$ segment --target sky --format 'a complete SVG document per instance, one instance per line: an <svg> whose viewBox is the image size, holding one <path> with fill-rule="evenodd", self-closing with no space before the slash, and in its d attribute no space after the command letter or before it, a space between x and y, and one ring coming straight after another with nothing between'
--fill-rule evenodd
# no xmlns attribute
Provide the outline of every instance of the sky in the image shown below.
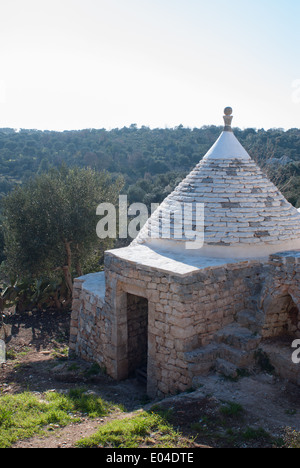
<svg viewBox="0 0 300 468"><path fill-rule="evenodd" d="M242 128L294 128L300 126L300 0L159 0L4 0L0 8L0 127L49 130L72 130L88 128L121 128L133 124L155 128L170 128L180 125L192 128L207 125L223 125L223 109L227 106L233 107L233 125Z"/></svg>

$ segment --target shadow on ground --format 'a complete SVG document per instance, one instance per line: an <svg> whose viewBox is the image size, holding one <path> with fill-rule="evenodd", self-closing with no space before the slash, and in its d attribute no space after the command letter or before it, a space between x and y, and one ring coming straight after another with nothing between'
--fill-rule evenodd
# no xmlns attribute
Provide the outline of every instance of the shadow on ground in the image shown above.
<svg viewBox="0 0 300 468"><path fill-rule="evenodd" d="M70 313L69 311L59 311L55 310L43 311L36 310L22 313L15 313L13 309L10 309L7 313L4 319L5 324L6 340L7 345L12 344L17 350L19 346L30 345L34 346L37 351L48 347L50 343L54 340L60 343L68 344L69 335Z"/></svg>

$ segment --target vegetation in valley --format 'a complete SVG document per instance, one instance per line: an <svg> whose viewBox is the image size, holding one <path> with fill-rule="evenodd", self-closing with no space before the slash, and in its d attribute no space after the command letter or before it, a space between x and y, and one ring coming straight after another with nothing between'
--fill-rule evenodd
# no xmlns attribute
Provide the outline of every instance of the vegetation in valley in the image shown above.
<svg viewBox="0 0 300 468"><path fill-rule="evenodd" d="M97 129L57 132L51 131L0 129L0 194L6 194L16 185L21 184L33 176L47 172L52 168L59 168L63 163L69 167L90 168L100 171L104 170L113 175L122 174L125 179L125 190L130 196L130 201L146 202L150 197L153 202L160 200L169 183L173 185L175 178L187 173L196 165L220 134L222 127L210 126L190 129L180 126L169 129L151 129L147 127L138 128L133 123L131 126L113 130ZM235 128L235 134L256 162L267 171L273 180L298 202L297 188L300 174L300 130L295 128L287 131L280 129L263 130L249 129L242 130Z"/></svg>

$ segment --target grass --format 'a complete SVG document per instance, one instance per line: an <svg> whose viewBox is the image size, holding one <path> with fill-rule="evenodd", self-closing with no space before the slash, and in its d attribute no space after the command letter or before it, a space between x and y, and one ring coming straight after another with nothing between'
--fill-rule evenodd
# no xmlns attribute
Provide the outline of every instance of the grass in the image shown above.
<svg viewBox="0 0 300 468"><path fill-rule="evenodd" d="M15 360L17 358L17 354L14 350L10 349L7 349L6 354L6 359L9 360Z"/></svg>
<svg viewBox="0 0 300 468"><path fill-rule="evenodd" d="M26 347L22 349L24 350L17 353L15 350L11 349L7 349L6 354L6 359L9 360L16 360L27 355L30 351L30 348Z"/></svg>
<svg viewBox="0 0 300 468"><path fill-rule="evenodd" d="M247 427L245 431L243 431L241 435L244 440L259 440L263 439L268 440L271 438L270 434L265 431L262 427L257 428Z"/></svg>
<svg viewBox="0 0 300 468"><path fill-rule="evenodd" d="M297 414L297 410L295 409L287 409L289 410L285 410L285 414L292 416Z"/></svg>
<svg viewBox="0 0 300 468"><path fill-rule="evenodd" d="M66 347L62 349L55 347L51 353L52 357L56 358L60 360L66 360L68 357L69 349L70 348Z"/></svg>
<svg viewBox="0 0 300 468"><path fill-rule="evenodd" d="M230 417L237 417L241 416L244 410L242 406L243 405L237 404L239 403L232 402L228 401L230 402L226 402L226 404L221 406L220 409L220 411L223 416Z"/></svg>
<svg viewBox="0 0 300 468"><path fill-rule="evenodd" d="M101 427L93 436L81 440L75 445L80 448L106 447L113 448L136 448L141 447L172 448L183 448L193 445L193 440L184 438L181 433L174 429L168 421L168 414L142 411L144 412L130 418L115 420Z"/></svg>
<svg viewBox="0 0 300 468"><path fill-rule="evenodd" d="M85 375L88 377L92 377L101 374L106 374L106 372L105 368L99 367L101 366L97 363L96 362L92 363L90 367L85 373Z"/></svg>
<svg viewBox="0 0 300 468"><path fill-rule="evenodd" d="M58 426L64 426L73 422L77 422L83 414L92 417L100 417L108 414L114 407L94 394L90 395L85 393L85 389L73 389L67 394L62 394L55 392L48 392L38 396L30 392L25 392L20 394L3 396L0 397L0 448L7 448L17 441L31 437L36 434L44 434L47 427L53 428L53 425Z"/></svg>
<svg viewBox="0 0 300 468"><path fill-rule="evenodd" d="M217 447L226 446L237 447L254 442L255 444L273 446L284 446L294 448L300 448L300 433L292 430L287 430L285 440L276 440L262 428L241 427L242 406L234 402L224 402L220 408L220 412L214 416L203 414L200 421L191 424L192 433L187 431L185 436L178 430L175 415L172 410L165 410L158 406L153 406L150 411L143 411L136 413L131 417L119 417L100 427L96 433L90 437L78 441L76 446L80 448L104 447L111 448L186 448L195 446L195 439ZM82 388L71 389L67 394L52 392L47 392L43 394L36 394L29 392L13 395L0 396L0 448L9 448L17 441L37 435L45 435L50 430L80 421L81 416L96 417L103 417L118 408Z"/></svg>
<svg viewBox="0 0 300 468"><path fill-rule="evenodd" d="M285 442L281 439L277 439L272 436L261 427L257 428L250 427L248 426L244 428L242 427L230 426L221 421L211 420L208 418L204 418L201 422L192 424L191 428L198 432L198 436L202 441L208 441L209 445L220 447L224 446L227 447L239 447L255 443L265 446L282 447Z"/></svg>
<svg viewBox="0 0 300 468"><path fill-rule="evenodd" d="M246 424L245 419L246 413L242 405L238 403L229 401L223 401L218 411L213 414L206 414L202 415L200 420L191 424L191 430L197 432L196 441L203 444L204 443L214 447L229 447L233 448L244 447L282 447L284 443L283 439L274 437L261 427L251 427Z"/></svg>
<svg viewBox="0 0 300 468"><path fill-rule="evenodd" d="M198 432L199 433L203 433L208 432L213 425L214 425L214 421L206 415L203 415L200 421L198 422L191 423L191 429Z"/></svg>

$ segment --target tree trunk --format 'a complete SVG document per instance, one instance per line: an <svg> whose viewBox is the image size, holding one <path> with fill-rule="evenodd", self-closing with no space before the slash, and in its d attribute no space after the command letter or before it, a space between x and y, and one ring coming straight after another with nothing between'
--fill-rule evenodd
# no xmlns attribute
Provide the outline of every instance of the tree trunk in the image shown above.
<svg viewBox="0 0 300 468"><path fill-rule="evenodd" d="M79 261L76 266L76 270L78 277L81 277L83 274L80 263Z"/></svg>
<svg viewBox="0 0 300 468"><path fill-rule="evenodd" d="M62 307L62 305L58 298L58 293L56 292L53 298L55 305L56 309L60 310Z"/></svg>
<svg viewBox="0 0 300 468"><path fill-rule="evenodd" d="M76 265L76 272L78 276L79 277L83 276L83 274L80 261L79 249L79 245L77 243L76 246L76 258L77 256Z"/></svg>
<svg viewBox="0 0 300 468"><path fill-rule="evenodd" d="M6 340L7 336L6 325L5 327L4 318L4 301L2 297L0 297L0 339Z"/></svg>
<svg viewBox="0 0 300 468"><path fill-rule="evenodd" d="M63 266L63 270L66 283L70 291L70 292L72 296L73 289L73 285L71 273L72 263L72 254L70 244L71 246L71 242L69 242L65 239L64 238L64 242L66 254L67 265Z"/></svg>

